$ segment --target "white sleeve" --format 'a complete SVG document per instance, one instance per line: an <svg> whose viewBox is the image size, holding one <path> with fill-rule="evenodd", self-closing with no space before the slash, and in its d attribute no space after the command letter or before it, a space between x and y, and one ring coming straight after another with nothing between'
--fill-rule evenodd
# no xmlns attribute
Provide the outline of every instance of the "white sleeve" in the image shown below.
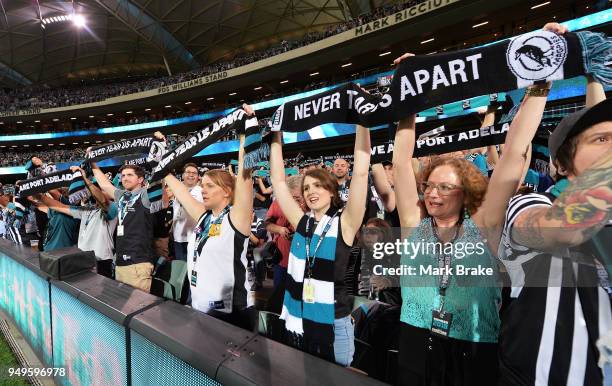
<svg viewBox="0 0 612 386"><path fill-rule="evenodd" d="M510 200L506 213L504 227L498 255L503 260L508 259L513 254L511 250L526 251L530 249L512 241L511 232L514 223L521 213L529 209L537 207L548 207L552 206L552 202L546 195L535 193L515 196Z"/></svg>

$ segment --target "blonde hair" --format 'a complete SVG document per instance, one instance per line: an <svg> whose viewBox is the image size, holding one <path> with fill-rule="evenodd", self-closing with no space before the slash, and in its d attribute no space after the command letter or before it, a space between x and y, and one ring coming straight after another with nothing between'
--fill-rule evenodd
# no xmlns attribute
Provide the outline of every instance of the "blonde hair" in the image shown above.
<svg viewBox="0 0 612 386"><path fill-rule="evenodd" d="M212 170L206 171L204 175L211 179L214 184L221 187L224 191L230 195L230 204L233 203L235 187L235 179L228 171L221 169L214 169Z"/></svg>

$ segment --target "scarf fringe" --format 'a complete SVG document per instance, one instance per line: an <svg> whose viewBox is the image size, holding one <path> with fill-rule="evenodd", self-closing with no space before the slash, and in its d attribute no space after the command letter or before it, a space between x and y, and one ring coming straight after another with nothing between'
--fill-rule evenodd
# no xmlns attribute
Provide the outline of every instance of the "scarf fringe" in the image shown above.
<svg viewBox="0 0 612 386"><path fill-rule="evenodd" d="M595 33L588 31L575 32L581 42L584 69L586 74L590 74L600 83L605 86L612 86L612 39L601 33Z"/></svg>
<svg viewBox="0 0 612 386"><path fill-rule="evenodd" d="M270 146L267 142L262 142L259 147L245 154L244 159L244 168L249 169L256 168L260 162L268 160L270 153Z"/></svg>

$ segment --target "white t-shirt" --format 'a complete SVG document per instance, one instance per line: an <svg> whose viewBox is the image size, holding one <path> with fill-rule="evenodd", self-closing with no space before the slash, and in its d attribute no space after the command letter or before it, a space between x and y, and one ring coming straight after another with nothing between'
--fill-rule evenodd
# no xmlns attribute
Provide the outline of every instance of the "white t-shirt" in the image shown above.
<svg viewBox="0 0 612 386"><path fill-rule="evenodd" d="M88 208L71 206L70 211L73 218L81 220L77 247L84 251L94 251L95 255L98 260L114 259L113 246L113 236L117 223L117 207L115 203L111 203L105 217L100 208Z"/></svg>
<svg viewBox="0 0 612 386"><path fill-rule="evenodd" d="M196 223L177 200L174 200L173 207L173 236L175 242L188 242L191 234L193 234L193 228L195 227ZM190 189L190 192L193 198L200 202L203 202L201 186L197 185Z"/></svg>

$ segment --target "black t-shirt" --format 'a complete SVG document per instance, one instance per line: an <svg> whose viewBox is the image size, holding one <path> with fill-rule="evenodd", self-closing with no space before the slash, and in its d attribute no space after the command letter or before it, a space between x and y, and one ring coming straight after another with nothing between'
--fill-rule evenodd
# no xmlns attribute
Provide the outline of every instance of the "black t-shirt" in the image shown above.
<svg viewBox="0 0 612 386"><path fill-rule="evenodd" d="M143 189L136 193L132 193L131 201L126 201L123 196L126 191L118 189L115 192L115 197L119 210L119 220L116 233L116 266L123 266L147 262L151 262L154 255L153 248L153 234L154 218L148 196L147 192ZM119 228L123 224L123 236L119 235Z"/></svg>

